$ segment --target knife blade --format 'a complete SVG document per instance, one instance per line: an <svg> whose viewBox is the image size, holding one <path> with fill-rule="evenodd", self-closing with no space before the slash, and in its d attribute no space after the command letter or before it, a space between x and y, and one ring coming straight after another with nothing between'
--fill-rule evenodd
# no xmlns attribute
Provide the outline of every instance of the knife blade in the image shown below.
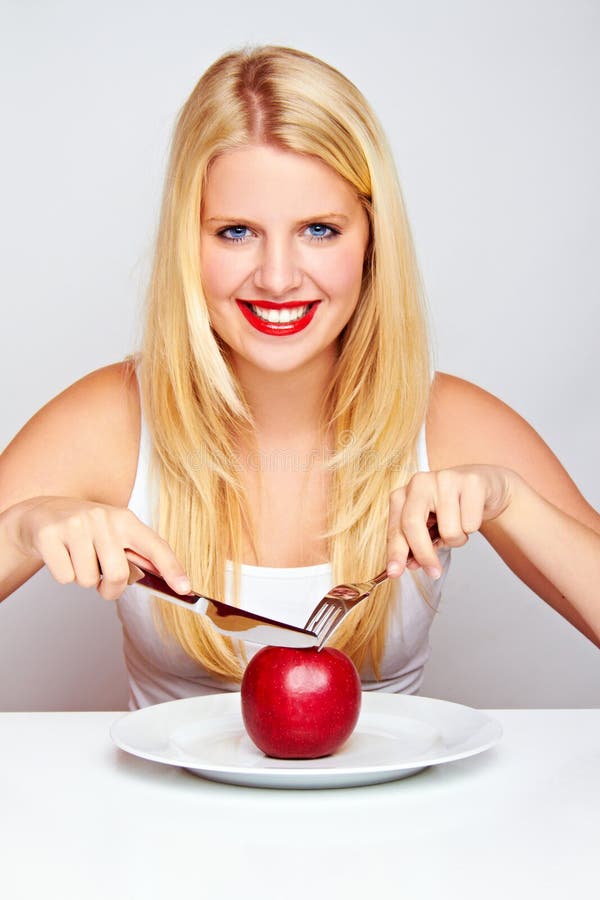
<svg viewBox="0 0 600 900"><path fill-rule="evenodd" d="M295 648L306 648L318 645L318 637L314 632L274 620L196 593L188 594L179 594L165 580L136 563L130 561L129 565L131 574L128 583L141 587L169 602L207 617L219 632L230 637L265 645L271 645Z"/></svg>

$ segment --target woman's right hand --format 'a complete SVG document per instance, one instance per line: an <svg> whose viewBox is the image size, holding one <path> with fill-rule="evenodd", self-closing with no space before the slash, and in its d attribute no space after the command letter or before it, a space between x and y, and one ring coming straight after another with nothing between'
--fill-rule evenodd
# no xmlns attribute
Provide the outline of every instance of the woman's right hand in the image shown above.
<svg viewBox="0 0 600 900"><path fill-rule="evenodd" d="M116 600L127 586L130 573L128 558L156 571L178 592L185 593L191 590L185 571L167 542L152 529L145 525L128 509L114 507L106 504L69 497L42 496L27 499L13 506L6 522L6 537L25 558L40 560L45 564L53 578L61 584L75 583L86 588L94 587L105 600Z"/></svg>

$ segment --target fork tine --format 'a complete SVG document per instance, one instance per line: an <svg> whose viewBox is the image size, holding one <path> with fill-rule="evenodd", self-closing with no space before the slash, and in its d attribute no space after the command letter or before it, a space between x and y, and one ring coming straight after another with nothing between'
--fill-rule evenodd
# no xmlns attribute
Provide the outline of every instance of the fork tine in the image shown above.
<svg viewBox="0 0 600 900"><path fill-rule="evenodd" d="M316 633L319 638L319 649L344 617L359 603L369 597L374 588L388 578L386 569L373 578L365 582L339 584L329 590L327 595L316 606L305 625L305 629ZM431 513L427 521L427 527L433 543L439 543L440 537L435 514Z"/></svg>
<svg viewBox="0 0 600 900"><path fill-rule="evenodd" d="M339 614L331 619L326 627L317 632L319 640L318 649L321 649L332 634L337 628L344 618L344 614L342 610L336 610Z"/></svg>
<svg viewBox="0 0 600 900"><path fill-rule="evenodd" d="M335 606L331 606L316 624L315 628L313 629L319 636L332 623L340 617L344 615L344 609Z"/></svg>
<svg viewBox="0 0 600 900"><path fill-rule="evenodd" d="M361 601L369 597L373 589L388 577L386 569L369 581L357 583L343 583L331 588L327 595L321 600L313 610L304 627L307 630L316 634L319 642L318 649L322 648L327 640L346 616Z"/></svg>
<svg viewBox="0 0 600 900"><path fill-rule="evenodd" d="M327 602L321 602L314 610L309 620L304 627L308 630L315 631L322 624L323 620L335 607L333 607Z"/></svg>
<svg viewBox="0 0 600 900"><path fill-rule="evenodd" d="M344 617L345 613L344 608L333 606L327 611L327 615L323 617L314 630L319 635L323 634L333 623L339 619Z"/></svg>

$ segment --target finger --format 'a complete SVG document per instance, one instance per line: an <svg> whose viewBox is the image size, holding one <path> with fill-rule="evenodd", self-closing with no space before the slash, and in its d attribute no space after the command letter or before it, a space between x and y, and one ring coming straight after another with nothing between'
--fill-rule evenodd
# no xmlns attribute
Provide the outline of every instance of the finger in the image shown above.
<svg viewBox="0 0 600 900"><path fill-rule="evenodd" d="M125 548L125 554L128 560L136 565L139 565L156 575L160 575L160 572L156 568L152 562L140 554L136 553L129 548Z"/></svg>
<svg viewBox="0 0 600 900"><path fill-rule="evenodd" d="M101 575L101 579L97 586L98 594L108 601L114 601L119 598L127 586L130 572L128 561L124 552L114 541L98 538L95 545Z"/></svg>
<svg viewBox="0 0 600 900"><path fill-rule="evenodd" d="M391 492L390 497L386 553L387 557L387 575L392 578L400 576L405 569L409 548L401 529L401 516L406 494L404 487Z"/></svg>
<svg viewBox="0 0 600 900"><path fill-rule="evenodd" d="M93 540L94 531L98 529L98 522L104 520L104 513L99 509L83 507L75 512L70 513L61 524L60 532L63 543L70 557L74 573L74 581L80 586L85 588L96 587L101 575Z"/></svg>
<svg viewBox="0 0 600 900"><path fill-rule="evenodd" d="M127 509L119 511L119 516L114 520L121 546L132 563L137 563L159 575L175 590L180 593L191 593L192 589L188 575L169 544L151 528L142 523L134 513Z"/></svg>
<svg viewBox="0 0 600 900"><path fill-rule="evenodd" d="M436 509L437 525L441 540L444 545L453 548L461 547L468 541L468 535L463 528L461 509L461 479L453 472L445 472L438 472L437 483L437 504Z"/></svg>
<svg viewBox="0 0 600 900"><path fill-rule="evenodd" d="M84 588L96 588L101 578L101 573L95 548L90 538L80 538L70 541L66 544L66 548L70 556L75 574L75 583Z"/></svg>
<svg viewBox="0 0 600 900"><path fill-rule="evenodd" d="M441 565L428 531L427 522L431 513L437 511L437 500L435 490L435 482L431 473L417 473L411 480L408 487L406 500L401 515L401 528L414 558L414 563L409 564L411 569L422 567L431 578L438 578L441 574Z"/></svg>
<svg viewBox="0 0 600 900"><path fill-rule="evenodd" d="M463 485L461 493L461 523L464 533L468 535L474 533L480 529L482 523L485 504L485 489L479 478L473 476L466 479Z"/></svg>
<svg viewBox="0 0 600 900"><path fill-rule="evenodd" d="M168 543L154 535L156 541L155 546L150 549L143 547L135 548L144 555L149 557L154 567L165 581L176 591L183 594L192 593L192 588L190 580L184 568L175 555Z"/></svg>
<svg viewBox="0 0 600 900"><path fill-rule="evenodd" d="M46 535L40 532L36 544L36 548L51 576L60 584L68 584L75 582L75 574L70 556L62 541L54 535L50 534Z"/></svg>

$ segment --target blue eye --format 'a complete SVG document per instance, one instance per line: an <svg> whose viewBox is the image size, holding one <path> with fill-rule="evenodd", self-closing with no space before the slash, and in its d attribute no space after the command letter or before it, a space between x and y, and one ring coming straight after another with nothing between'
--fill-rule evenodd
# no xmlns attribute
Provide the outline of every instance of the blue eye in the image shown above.
<svg viewBox="0 0 600 900"><path fill-rule="evenodd" d="M245 226L238 225L228 227L219 232L219 236L231 242L238 243L243 241L246 239L249 229ZM231 235L227 234L231 232Z"/></svg>
<svg viewBox="0 0 600 900"><path fill-rule="evenodd" d="M312 223L311 225L307 226L309 230L312 230L311 237L315 240L327 240L340 233L330 226L320 223Z"/></svg>
<svg viewBox="0 0 600 900"><path fill-rule="evenodd" d="M246 242L251 232L247 226L239 225L234 225L225 228L218 232L218 236L224 240L231 243L239 243ZM331 226L321 223L311 223L306 229L311 240L316 241L325 241L337 236L340 232Z"/></svg>

